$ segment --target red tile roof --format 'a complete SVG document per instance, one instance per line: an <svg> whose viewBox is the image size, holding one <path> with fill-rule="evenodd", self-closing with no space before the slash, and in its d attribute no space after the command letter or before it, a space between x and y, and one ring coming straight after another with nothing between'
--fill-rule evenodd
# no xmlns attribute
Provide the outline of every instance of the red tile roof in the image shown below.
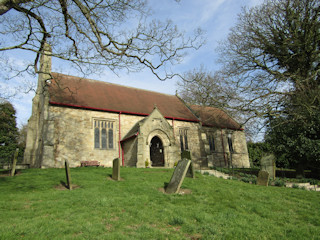
<svg viewBox="0 0 320 240"><path fill-rule="evenodd" d="M209 107L196 105L191 105L193 106L190 106L194 113L199 117L201 121L204 126L214 127L231 129L236 130L243 130L240 124L238 123L233 119L225 112L221 109L213 107Z"/></svg>
<svg viewBox="0 0 320 240"><path fill-rule="evenodd" d="M174 118L178 120L182 120L199 122L198 118L193 114L177 96L164 94L130 87L82 78L56 73L52 73L53 78L49 88L50 97L49 104L104 111L120 112L128 114L141 115L145 116L150 114L156 105L165 118Z"/></svg>

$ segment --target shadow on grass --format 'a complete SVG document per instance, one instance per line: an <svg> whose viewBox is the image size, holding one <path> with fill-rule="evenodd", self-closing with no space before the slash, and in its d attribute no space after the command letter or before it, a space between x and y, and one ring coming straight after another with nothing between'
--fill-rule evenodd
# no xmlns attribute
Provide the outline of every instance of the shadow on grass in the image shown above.
<svg viewBox="0 0 320 240"><path fill-rule="evenodd" d="M69 190L69 187L67 183L63 181L60 181L60 184L54 187L57 189L60 190ZM79 188L80 188L80 186L73 184L72 185L72 190Z"/></svg>

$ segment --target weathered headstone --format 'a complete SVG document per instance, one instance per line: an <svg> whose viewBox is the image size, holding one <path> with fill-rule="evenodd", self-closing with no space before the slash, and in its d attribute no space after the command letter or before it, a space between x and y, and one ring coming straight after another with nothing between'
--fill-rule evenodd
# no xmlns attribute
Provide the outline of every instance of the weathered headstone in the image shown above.
<svg viewBox="0 0 320 240"><path fill-rule="evenodd" d="M262 159L260 161L261 170L267 171L269 173L269 177L272 179L275 179L276 175L275 170L276 172L275 160L275 156L273 154L269 154L269 155L262 157Z"/></svg>
<svg viewBox="0 0 320 240"><path fill-rule="evenodd" d="M179 161L174 171L170 181L168 185L165 190L165 192L170 194L174 193L178 193L182 183L185 177L191 162L191 160L185 159Z"/></svg>
<svg viewBox="0 0 320 240"><path fill-rule="evenodd" d="M269 178L269 173L267 171L261 170L260 170L258 174L257 183L257 185L266 186L268 186Z"/></svg>
<svg viewBox="0 0 320 240"><path fill-rule="evenodd" d="M195 178L194 167L193 162L191 161L188 169L186 175L186 177L193 178Z"/></svg>
<svg viewBox="0 0 320 240"><path fill-rule="evenodd" d="M181 159L187 159L191 160L191 152L186 150L185 150L181 152Z"/></svg>
<svg viewBox="0 0 320 240"><path fill-rule="evenodd" d="M16 167L17 159L18 158L19 148L16 148L16 150L14 154L13 164L12 165L11 176L14 176Z"/></svg>
<svg viewBox="0 0 320 240"><path fill-rule="evenodd" d="M65 164L66 175L67 181L67 186L69 190L72 190L71 176L70 171L69 164L67 160L66 159Z"/></svg>
<svg viewBox="0 0 320 240"><path fill-rule="evenodd" d="M121 159L117 158L113 160L113 166L112 179L116 180L117 181L121 180L120 179L120 160Z"/></svg>

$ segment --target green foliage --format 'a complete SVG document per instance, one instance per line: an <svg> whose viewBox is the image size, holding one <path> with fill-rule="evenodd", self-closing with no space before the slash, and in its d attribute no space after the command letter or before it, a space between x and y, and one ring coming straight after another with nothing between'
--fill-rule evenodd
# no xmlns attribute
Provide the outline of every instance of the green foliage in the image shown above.
<svg viewBox="0 0 320 240"><path fill-rule="evenodd" d="M18 134L18 130L16 126L16 123L15 110L11 103L7 102L4 102L0 103L0 163L8 163L12 161L15 150L18 146L18 142L17 140Z"/></svg>
<svg viewBox="0 0 320 240"><path fill-rule="evenodd" d="M279 187L283 187L285 184L284 180L280 179L281 178L276 178L274 182L274 185Z"/></svg>
<svg viewBox="0 0 320 240"><path fill-rule="evenodd" d="M269 152L270 147L268 143L264 142L252 143L254 142L248 142L247 144L249 157L250 161L253 165L254 166L259 166L260 168L260 162L261 158Z"/></svg>
<svg viewBox="0 0 320 240"><path fill-rule="evenodd" d="M308 167L312 169L320 169L320 114L313 114L311 115L305 115L305 118L294 119L292 115L270 119L268 131L265 138L270 145L272 150L276 156L277 160L277 167L286 167L296 168L301 167L304 169Z"/></svg>
<svg viewBox="0 0 320 240"><path fill-rule="evenodd" d="M298 184L294 184L293 183L292 188L298 189L299 187L299 185Z"/></svg>
<svg viewBox="0 0 320 240"><path fill-rule="evenodd" d="M18 141L19 154L18 157L18 162L22 162L23 160L25 147L26 147L27 130L27 124L24 125L19 129L18 134L19 134Z"/></svg>
<svg viewBox="0 0 320 240"><path fill-rule="evenodd" d="M320 73L320 33L319 29L320 23L320 0L266 0L261 4L249 9L243 9L234 28L232 28L227 40L221 45L221 62L225 63L223 73L233 87L237 89L240 95L235 95L235 105L240 111L244 109L248 119L257 117L269 123L268 141L277 158L277 167L295 167L300 175L304 167L310 167L320 175ZM253 161L257 159L258 150L252 153Z"/></svg>
<svg viewBox="0 0 320 240"><path fill-rule="evenodd" d="M251 181L251 179L247 177L244 177L240 179L242 181L246 183L250 183Z"/></svg>

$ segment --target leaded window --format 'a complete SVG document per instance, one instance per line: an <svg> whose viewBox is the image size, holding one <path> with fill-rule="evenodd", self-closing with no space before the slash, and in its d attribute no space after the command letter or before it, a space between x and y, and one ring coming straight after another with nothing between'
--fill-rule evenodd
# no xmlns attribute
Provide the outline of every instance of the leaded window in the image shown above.
<svg viewBox="0 0 320 240"><path fill-rule="evenodd" d="M208 139L209 143L210 151L213 152L215 151L215 145L214 134L213 133L209 133L208 135Z"/></svg>
<svg viewBox="0 0 320 240"><path fill-rule="evenodd" d="M227 138L228 142L229 150L232 154L234 151L232 139L232 135L230 134L232 133L228 134Z"/></svg>
<svg viewBox="0 0 320 240"><path fill-rule="evenodd" d="M114 130L113 132L114 123L109 121L103 120L96 120L98 119L94 120L94 148L99 149L113 149L114 146L113 141L114 140L113 135Z"/></svg>
<svg viewBox="0 0 320 240"><path fill-rule="evenodd" d="M180 129L179 132L180 139L180 143L181 151L189 150L188 143L188 136L187 129Z"/></svg>

